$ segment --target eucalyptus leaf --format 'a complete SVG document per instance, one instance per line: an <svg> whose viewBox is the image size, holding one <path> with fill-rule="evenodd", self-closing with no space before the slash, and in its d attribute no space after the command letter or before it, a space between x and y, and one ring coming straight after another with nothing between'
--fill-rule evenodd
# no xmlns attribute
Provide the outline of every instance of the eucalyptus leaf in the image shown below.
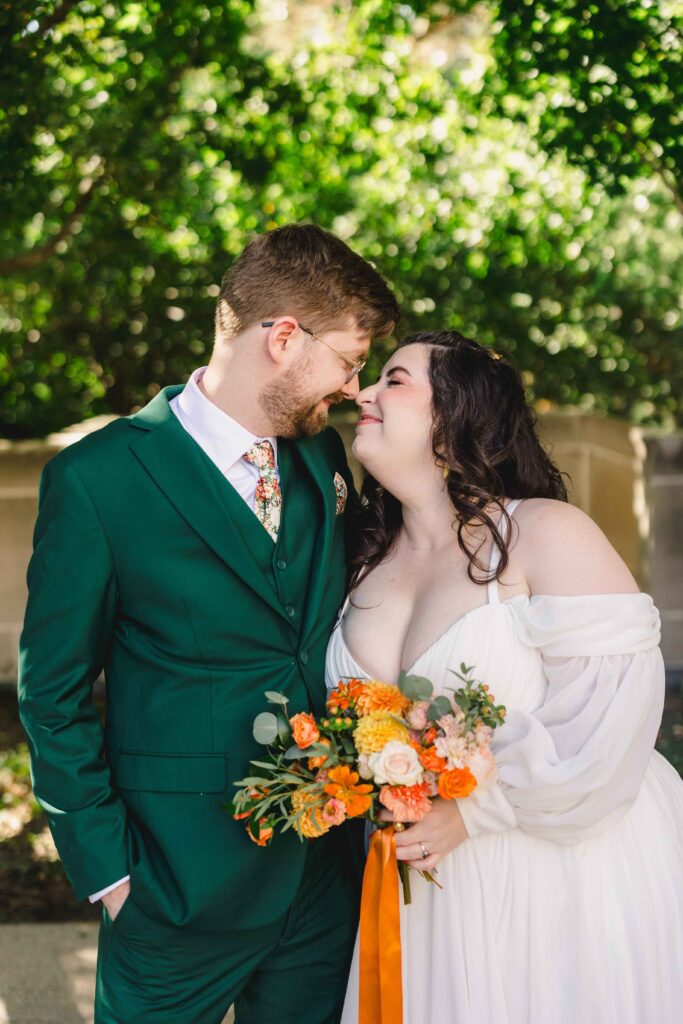
<svg viewBox="0 0 683 1024"><path fill-rule="evenodd" d="M447 697L440 695L434 698L428 709L428 716L430 720L437 720L445 715L452 713L452 706L450 701Z"/></svg>
<svg viewBox="0 0 683 1024"><path fill-rule="evenodd" d="M292 734L292 730L287 717L281 714L276 714L277 726L277 737L282 744L285 744L290 742Z"/></svg>
<svg viewBox="0 0 683 1024"><path fill-rule="evenodd" d="M284 758L287 760L294 760L306 757L310 755L308 750L304 750L295 744L291 746L285 751Z"/></svg>
<svg viewBox="0 0 683 1024"><path fill-rule="evenodd" d="M271 745L278 739L279 729L277 716L270 712L261 712L255 719L253 725L253 736L256 741L263 745Z"/></svg>
<svg viewBox="0 0 683 1024"><path fill-rule="evenodd" d="M284 707L288 704L288 699L282 694L276 691L266 691L264 695L270 703L278 704Z"/></svg>
<svg viewBox="0 0 683 1024"><path fill-rule="evenodd" d="M416 675L403 675L399 679L399 687L404 695L410 700L417 701L428 700L431 696L433 692L433 685L430 680L425 677Z"/></svg>

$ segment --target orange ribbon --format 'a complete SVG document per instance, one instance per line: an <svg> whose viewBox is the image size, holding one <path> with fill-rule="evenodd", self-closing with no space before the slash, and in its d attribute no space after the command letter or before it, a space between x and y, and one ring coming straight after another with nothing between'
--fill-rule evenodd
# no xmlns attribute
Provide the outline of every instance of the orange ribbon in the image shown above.
<svg viewBox="0 0 683 1024"><path fill-rule="evenodd" d="M399 874L393 838L394 828L390 826L373 832L363 880L360 922L360 977L359 1024L402 1024L402 972L400 927Z"/></svg>

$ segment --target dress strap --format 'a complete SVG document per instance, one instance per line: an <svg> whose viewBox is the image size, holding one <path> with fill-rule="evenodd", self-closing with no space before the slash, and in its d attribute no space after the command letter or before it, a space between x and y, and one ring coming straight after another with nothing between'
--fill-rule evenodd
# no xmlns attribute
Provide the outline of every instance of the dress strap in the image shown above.
<svg viewBox="0 0 683 1024"><path fill-rule="evenodd" d="M488 604L492 604L499 603L498 583L494 576L487 585ZM489 567L489 573L496 572L500 561L501 552L494 540L492 545L492 549ZM505 509L509 517L513 516L514 511L522 499L515 499L506 504ZM511 525L510 522L505 538L506 542L510 539ZM503 522L503 514L502 512L499 521L499 530Z"/></svg>

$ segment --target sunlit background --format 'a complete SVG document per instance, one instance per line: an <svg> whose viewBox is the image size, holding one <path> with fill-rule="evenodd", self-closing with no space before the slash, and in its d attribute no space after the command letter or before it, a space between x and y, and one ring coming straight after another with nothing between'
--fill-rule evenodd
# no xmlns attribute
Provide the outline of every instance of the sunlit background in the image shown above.
<svg viewBox="0 0 683 1024"><path fill-rule="evenodd" d="M453 327L513 355L540 410L556 403L614 412L638 422L671 425L681 421L683 266L681 2L630 0L620 4L558 2L406 3L261 0L257 2L159 0L149 3L0 3L5 51L2 67L0 269L0 431L9 438L37 437L97 413L128 413L207 358L212 342L213 307L222 273L253 234L293 220L311 219L335 231L376 264L394 285L406 314L402 328Z"/></svg>

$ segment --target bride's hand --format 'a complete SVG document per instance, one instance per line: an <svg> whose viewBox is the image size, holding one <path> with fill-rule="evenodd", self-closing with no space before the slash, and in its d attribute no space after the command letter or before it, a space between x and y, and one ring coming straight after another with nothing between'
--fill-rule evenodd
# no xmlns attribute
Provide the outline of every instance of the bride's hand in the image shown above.
<svg viewBox="0 0 683 1024"><path fill-rule="evenodd" d="M456 800L447 800L437 797L432 802L432 809L421 821L406 827L404 831L398 832L394 835L397 859L408 862L411 867L424 871L433 871L441 859L467 839L468 834ZM385 809L378 816L380 820L392 822L394 818L392 813ZM423 855L426 850L429 856Z"/></svg>

